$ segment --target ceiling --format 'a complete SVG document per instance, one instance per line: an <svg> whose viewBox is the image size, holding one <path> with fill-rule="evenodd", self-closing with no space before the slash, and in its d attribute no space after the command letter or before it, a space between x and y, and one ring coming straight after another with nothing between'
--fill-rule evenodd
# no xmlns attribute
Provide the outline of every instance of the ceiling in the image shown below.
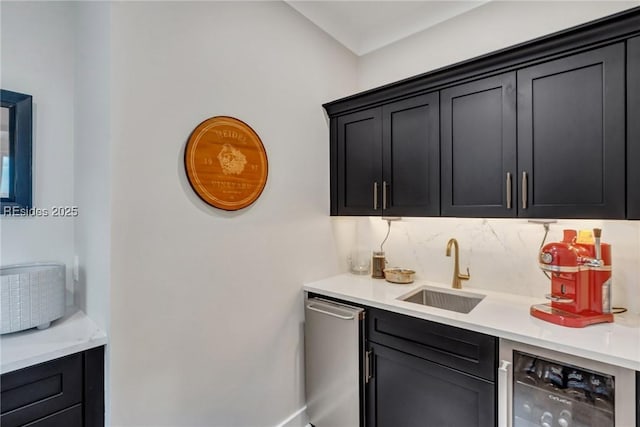
<svg viewBox="0 0 640 427"><path fill-rule="evenodd" d="M357 55L363 55L433 26L487 3L488 0L463 1L459 0L415 0L411 1L397 0L379 1L357 0L310 1L302 0L284 0L292 7Z"/></svg>

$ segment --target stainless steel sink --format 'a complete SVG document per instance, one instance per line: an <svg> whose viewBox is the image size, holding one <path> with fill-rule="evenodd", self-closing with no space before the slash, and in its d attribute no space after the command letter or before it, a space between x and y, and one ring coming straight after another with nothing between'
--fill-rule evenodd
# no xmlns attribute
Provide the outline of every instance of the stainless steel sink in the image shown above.
<svg viewBox="0 0 640 427"><path fill-rule="evenodd" d="M451 291L444 289L424 286L407 295L397 298L400 300L462 313L468 313L479 304L486 295L479 294L462 291Z"/></svg>

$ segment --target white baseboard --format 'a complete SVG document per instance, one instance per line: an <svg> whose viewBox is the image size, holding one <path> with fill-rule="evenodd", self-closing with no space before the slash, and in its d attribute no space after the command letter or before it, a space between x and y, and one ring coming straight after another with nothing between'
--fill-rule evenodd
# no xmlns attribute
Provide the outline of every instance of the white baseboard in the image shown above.
<svg viewBox="0 0 640 427"><path fill-rule="evenodd" d="M308 418L306 412L306 405L292 414L286 419L275 427L312 427L308 422Z"/></svg>

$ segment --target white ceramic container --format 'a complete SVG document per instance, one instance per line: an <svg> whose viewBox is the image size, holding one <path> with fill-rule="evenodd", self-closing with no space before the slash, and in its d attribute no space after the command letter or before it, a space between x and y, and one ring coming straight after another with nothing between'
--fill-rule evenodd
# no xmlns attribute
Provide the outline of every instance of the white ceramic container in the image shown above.
<svg viewBox="0 0 640 427"><path fill-rule="evenodd" d="M58 263L35 263L31 264L12 265L0 268L1 277L0 300L0 335L32 328L44 329L50 326L51 322L63 316L65 309L65 265Z"/></svg>

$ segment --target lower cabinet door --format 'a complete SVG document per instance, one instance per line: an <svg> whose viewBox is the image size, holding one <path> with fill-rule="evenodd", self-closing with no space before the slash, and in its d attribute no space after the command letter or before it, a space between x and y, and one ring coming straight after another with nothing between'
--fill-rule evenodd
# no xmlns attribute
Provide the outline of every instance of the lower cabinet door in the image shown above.
<svg viewBox="0 0 640 427"><path fill-rule="evenodd" d="M449 426L454 427L495 426L495 385L491 382L384 346L368 343L368 350L372 352L373 367L367 390L367 425L371 427L430 427L438 427Z"/></svg>
<svg viewBox="0 0 640 427"><path fill-rule="evenodd" d="M25 425L24 427L83 427L82 405L79 404L72 407Z"/></svg>
<svg viewBox="0 0 640 427"><path fill-rule="evenodd" d="M0 400L0 424L4 427L18 427L83 402L83 353L77 353L72 355L46 362L2 375L0 387L1 391Z"/></svg>

